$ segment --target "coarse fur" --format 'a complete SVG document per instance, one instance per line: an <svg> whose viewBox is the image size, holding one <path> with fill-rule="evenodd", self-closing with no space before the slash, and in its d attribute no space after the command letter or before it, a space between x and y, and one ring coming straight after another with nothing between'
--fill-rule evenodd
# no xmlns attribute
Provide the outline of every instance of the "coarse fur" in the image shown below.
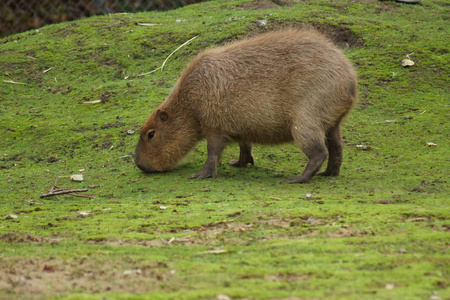
<svg viewBox="0 0 450 300"><path fill-rule="evenodd" d="M224 148L229 142L237 142L240 147L240 158L229 163L235 166L242 167L254 162L252 154L252 144L278 144L294 141L308 157L309 161L302 175L286 180L291 183L306 183L316 174L328 156L327 170L319 174L326 176L338 176L342 160L341 122L350 111L357 99L357 78L353 67L340 50L324 36L313 30L284 29L247 39L221 47L204 51L189 64L165 101L157 107L141 128L140 139L136 149L135 162L144 172L170 171L202 139L206 138L208 155L205 166L189 178L208 178L217 176L217 166Z"/></svg>

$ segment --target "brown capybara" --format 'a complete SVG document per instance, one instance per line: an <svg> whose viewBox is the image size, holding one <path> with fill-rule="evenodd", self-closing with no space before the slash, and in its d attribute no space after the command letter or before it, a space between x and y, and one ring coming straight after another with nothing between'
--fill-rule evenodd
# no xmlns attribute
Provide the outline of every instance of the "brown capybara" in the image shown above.
<svg viewBox="0 0 450 300"><path fill-rule="evenodd" d="M141 128L140 137L136 150L135 163L144 172L170 171L202 139L207 139L207 158L204 167L189 178L216 178L220 156L228 143L237 142L240 147L240 158L229 163L234 166L241 167L255 163L252 154L252 144L279 144L294 141L308 157L309 161L301 176L286 179L290 183L306 183L317 173L328 156L327 169L319 175L334 176L339 174L342 158L341 122L351 109L357 99L357 78L353 67L340 50L324 36L313 30L286 29L261 35L224 46L207 50L196 57L186 68L168 96L153 112Z"/></svg>

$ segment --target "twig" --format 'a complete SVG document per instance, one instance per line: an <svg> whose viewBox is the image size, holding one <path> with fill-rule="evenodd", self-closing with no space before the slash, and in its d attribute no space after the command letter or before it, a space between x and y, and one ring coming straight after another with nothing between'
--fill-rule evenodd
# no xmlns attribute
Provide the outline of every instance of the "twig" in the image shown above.
<svg viewBox="0 0 450 300"><path fill-rule="evenodd" d="M54 68L51 68L53 67L49 68L43 71L44 74L48 72Z"/></svg>
<svg viewBox="0 0 450 300"><path fill-rule="evenodd" d="M27 83L15 82L11 80L2 80L6 83L15 84L19 84L24 85Z"/></svg>
<svg viewBox="0 0 450 300"><path fill-rule="evenodd" d="M137 25L142 26L157 26L162 24L160 24L146 23L137 23Z"/></svg>
<svg viewBox="0 0 450 300"><path fill-rule="evenodd" d="M58 189L57 186L58 179L61 177L67 177L65 176L61 176L59 175L63 172L61 170L55 178L55 181L50 190L49 193L41 195L40 198L50 197L53 196L66 194L70 194L84 192L88 191L88 189ZM71 195L74 196L92 198L92 196L86 195Z"/></svg>
<svg viewBox="0 0 450 300"><path fill-rule="evenodd" d="M78 197L86 198L90 199L94 199L95 197L91 195L83 194L70 194L71 196Z"/></svg>
<svg viewBox="0 0 450 300"><path fill-rule="evenodd" d="M87 189L69 189L67 190L64 189L60 190L56 190L49 192L51 193L41 195L40 198L42 198L59 195L65 194L69 194L74 193L85 192L89 190Z"/></svg>
<svg viewBox="0 0 450 300"><path fill-rule="evenodd" d="M50 193L53 193L56 189L56 185L60 175L62 171L61 170L57 176L56 175L55 181L50 191Z"/></svg>
<svg viewBox="0 0 450 300"><path fill-rule="evenodd" d="M146 73L144 73L137 75L139 77L151 74L158 70L162 70L160 71L162 72L165 66L165 65L170 57L180 49L191 42L192 41L198 37L199 36L195 36L187 41L181 45L170 54L164 61L162 65L158 68Z"/></svg>

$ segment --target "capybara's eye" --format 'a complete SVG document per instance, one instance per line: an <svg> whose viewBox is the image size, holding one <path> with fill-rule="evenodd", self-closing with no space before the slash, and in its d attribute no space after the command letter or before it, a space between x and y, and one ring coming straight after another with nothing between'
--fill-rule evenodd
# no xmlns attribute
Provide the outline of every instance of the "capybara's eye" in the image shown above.
<svg viewBox="0 0 450 300"><path fill-rule="evenodd" d="M150 131L148 134L148 138L149 140L153 138L155 134L155 131Z"/></svg>

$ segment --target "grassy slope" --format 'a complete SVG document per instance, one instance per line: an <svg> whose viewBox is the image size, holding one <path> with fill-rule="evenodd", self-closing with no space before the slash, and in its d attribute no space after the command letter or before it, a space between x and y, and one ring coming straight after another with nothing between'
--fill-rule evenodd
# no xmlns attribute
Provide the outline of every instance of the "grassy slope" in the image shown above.
<svg viewBox="0 0 450 300"><path fill-rule="evenodd" d="M265 5L270 9L262 10L244 1L213 1L169 12L111 15L55 25L0 40L0 132L1 136L0 185L0 298L49 298L58 296L69 299L98 298L98 293L112 299L129 298L132 293L153 299L213 299L220 293L235 298L263 299L288 296L330 298L424 299L436 292L443 299L450 299L448 245L449 213L448 202L449 99L448 2L427 0L421 5L406 5L393 2L311 1L294 6ZM323 28L348 28L359 43L345 51L357 68L360 79L360 101L345 126L345 159L341 176L333 179L317 178L307 185L286 185L279 178L291 176L304 167L306 159L294 145L255 148L256 166L241 170L222 165L216 180L190 181L185 177L202 167L206 152L204 142L174 172L147 176L138 171L130 156L137 141L137 134L127 135L127 129L137 130L149 113L167 95L185 64L202 49L264 29L255 24L262 19L267 19L269 28L281 24L313 23ZM38 198L50 188L58 174L65 176L78 173L83 169L85 182L76 183L63 176L57 181L60 188L88 188L94 199L60 196L43 200ZM187 39L199 35L197 39L171 56L164 71L141 77L135 76L158 68L167 56ZM407 69L399 63L409 52L416 65ZM238 154L237 147L230 146L223 157L225 162ZM82 104L108 95L110 101L100 104ZM216 248L227 250L223 255L204 252ZM371 145L371 151L358 150L356 144ZM140 22L161 24L153 27L135 25ZM17 214L19 219L2 220L8 214ZM82 218L78 211L91 211L91 216ZM141 271L127 276L123 271L136 269ZM11 80L25 85L5 83Z"/></svg>

